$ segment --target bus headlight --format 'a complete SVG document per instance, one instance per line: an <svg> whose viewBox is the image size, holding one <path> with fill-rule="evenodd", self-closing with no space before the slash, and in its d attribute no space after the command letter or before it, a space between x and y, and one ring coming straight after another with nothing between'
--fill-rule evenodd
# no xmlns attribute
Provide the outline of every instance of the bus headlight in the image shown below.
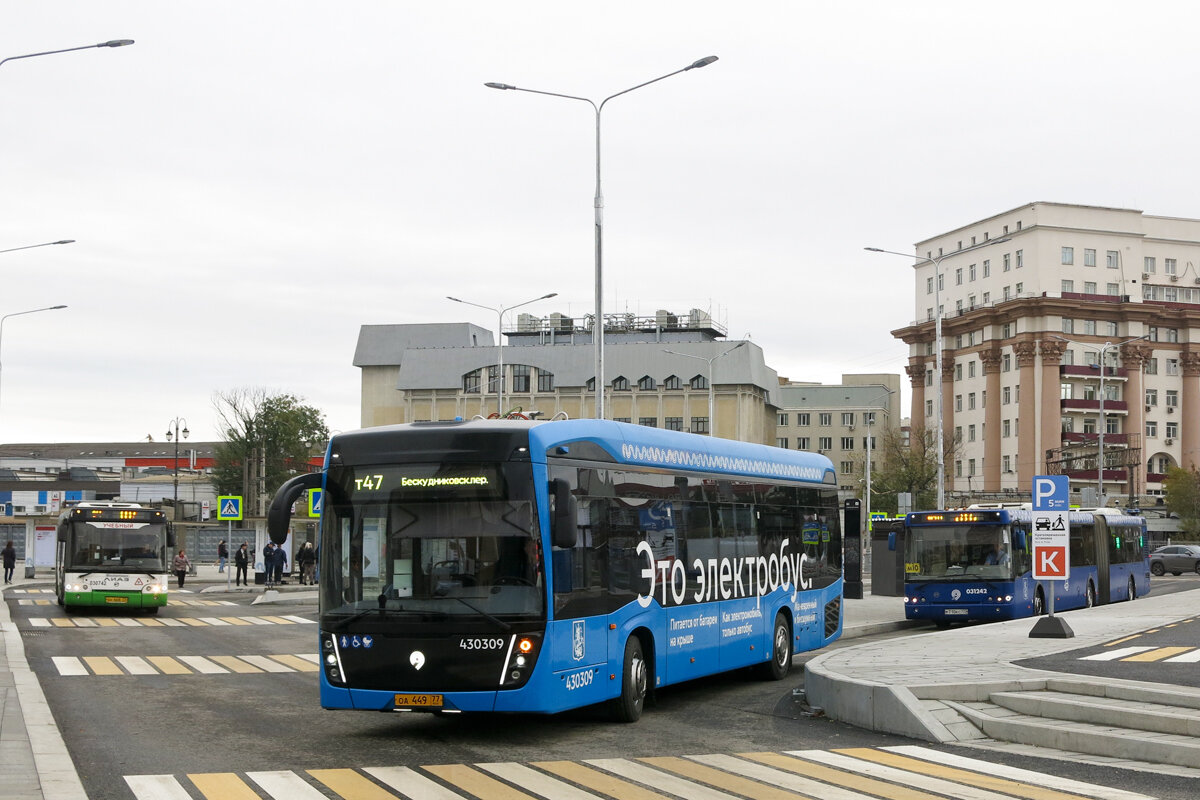
<svg viewBox="0 0 1200 800"><path fill-rule="evenodd" d="M514 636L510 642L509 650L504 669L501 674L500 683L501 688L516 688L526 682L534 667L540 647L541 634L523 634Z"/></svg>
<svg viewBox="0 0 1200 800"><path fill-rule="evenodd" d="M65 584L65 590L69 592L81 592L86 590L86 588L83 584L75 583Z"/></svg>
<svg viewBox="0 0 1200 800"><path fill-rule="evenodd" d="M337 644L336 638L332 633L322 632L320 636L320 646L326 679L332 684L345 686L346 682Z"/></svg>

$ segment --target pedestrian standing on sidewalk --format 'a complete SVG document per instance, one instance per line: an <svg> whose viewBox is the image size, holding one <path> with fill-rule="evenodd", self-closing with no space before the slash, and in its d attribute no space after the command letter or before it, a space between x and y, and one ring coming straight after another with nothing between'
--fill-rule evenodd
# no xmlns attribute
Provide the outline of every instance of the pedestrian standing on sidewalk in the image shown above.
<svg viewBox="0 0 1200 800"><path fill-rule="evenodd" d="M16 559L16 553L13 542L10 539L0 553L3 559L4 581L5 584L11 584L15 567Z"/></svg>
<svg viewBox="0 0 1200 800"><path fill-rule="evenodd" d="M235 585L248 585L247 575L248 567L248 544L244 541L234 555L234 562L236 570L235 579Z"/></svg>
<svg viewBox="0 0 1200 800"><path fill-rule="evenodd" d="M274 551L273 555L274 573L274 583L280 586L283 582L283 575L288 563L288 557L284 546L277 546Z"/></svg>
<svg viewBox="0 0 1200 800"><path fill-rule="evenodd" d="M228 556L228 549L225 540L221 539L218 544L218 573L224 573Z"/></svg>
<svg viewBox="0 0 1200 800"><path fill-rule="evenodd" d="M177 578L177 588L182 589L184 585L186 576L191 568L191 564L189 559L186 555L185 550L181 549L173 560L172 569Z"/></svg>
<svg viewBox="0 0 1200 800"><path fill-rule="evenodd" d="M275 546L273 542L268 541L262 553L266 587L270 588L274 586Z"/></svg>
<svg viewBox="0 0 1200 800"><path fill-rule="evenodd" d="M314 583L314 572L316 560L316 555L311 542L305 542L301 549L297 552L294 560L294 564L299 567L301 577L300 581L301 585Z"/></svg>

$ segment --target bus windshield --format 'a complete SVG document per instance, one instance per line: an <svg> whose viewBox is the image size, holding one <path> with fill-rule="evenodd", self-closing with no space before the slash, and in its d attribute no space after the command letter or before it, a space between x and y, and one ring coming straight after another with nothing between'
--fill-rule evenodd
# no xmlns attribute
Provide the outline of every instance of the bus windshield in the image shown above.
<svg viewBox="0 0 1200 800"><path fill-rule="evenodd" d="M1010 529L1007 525L973 525L969 526L916 526L909 528L905 548L905 580L977 580L981 579L1008 580L1013 579L1012 549Z"/></svg>
<svg viewBox="0 0 1200 800"><path fill-rule="evenodd" d="M545 619L543 565L536 516L531 500L506 498L499 468L456 465L338 468L331 470L323 518L321 585L322 616L333 626L339 617L369 620L373 612L392 620L439 620L448 616L489 618L502 625L514 619Z"/></svg>
<svg viewBox="0 0 1200 800"><path fill-rule="evenodd" d="M165 539L163 525L92 522L76 521L72 525L73 542L68 544L69 563L65 564L66 569L114 572L129 571L162 571L164 567L164 555Z"/></svg>

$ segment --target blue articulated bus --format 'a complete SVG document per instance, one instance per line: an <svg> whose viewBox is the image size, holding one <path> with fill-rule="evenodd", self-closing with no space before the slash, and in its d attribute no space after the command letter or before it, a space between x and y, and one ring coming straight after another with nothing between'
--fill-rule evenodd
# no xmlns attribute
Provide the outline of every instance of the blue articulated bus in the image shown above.
<svg viewBox="0 0 1200 800"><path fill-rule="evenodd" d="M822 647L842 633L841 534L833 463L820 455L608 421L590 420L475 420L408 424L362 430L332 437L322 472L299 476L279 488L268 517L273 540L286 537L290 508L303 490L323 486L319 565L320 698L323 708L398 711L550 713L605 702L617 720L638 720L647 695L659 687L727 670L753 666L767 678L783 679L796 652Z"/></svg>
<svg viewBox="0 0 1200 800"><path fill-rule="evenodd" d="M1042 615L1048 607L1049 592L1053 591L1055 611L1133 599L1149 593L1149 570L1145 540L1145 519L1105 509L1069 512L1070 567L1068 580L1036 581L1032 578L1031 535L1037 514L1029 509L973 509L908 513L905 523L904 561L906 618L931 620L940 625L975 620L1000 620Z"/></svg>

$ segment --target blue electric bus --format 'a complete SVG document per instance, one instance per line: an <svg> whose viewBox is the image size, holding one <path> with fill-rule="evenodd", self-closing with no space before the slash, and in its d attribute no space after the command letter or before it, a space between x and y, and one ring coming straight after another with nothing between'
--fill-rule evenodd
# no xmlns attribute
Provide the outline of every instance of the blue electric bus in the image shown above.
<svg viewBox="0 0 1200 800"><path fill-rule="evenodd" d="M1053 591L1055 611L1134 599L1149 592L1149 570L1145 540L1145 519L1106 509L1069 512L1070 567L1068 580L1036 581L1032 578L1031 533L1036 513L1028 509L973 509L909 513L904 522L905 618L931 620L940 625L975 620L1000 620L1042 615L1048 606L1048 593Z"/></svg>
<svg viewBox="0 0 1200 800"><path fill-rule="evenodd" d="M592 420L521 421L477 420L396 425L340 434L331 439L322 472L298 476L278 489L269 512L269 534L277 543L286 537L291 506L304 490L323 486L319 565L320 700L323 708L398 711L551 713L606 701L616 720L637 721L648 693L670 684L741 667L754 667L767 678L783 679L796 652L822 647L842 633L841 533L835 472L825 456L616 422Z"/></svg>

